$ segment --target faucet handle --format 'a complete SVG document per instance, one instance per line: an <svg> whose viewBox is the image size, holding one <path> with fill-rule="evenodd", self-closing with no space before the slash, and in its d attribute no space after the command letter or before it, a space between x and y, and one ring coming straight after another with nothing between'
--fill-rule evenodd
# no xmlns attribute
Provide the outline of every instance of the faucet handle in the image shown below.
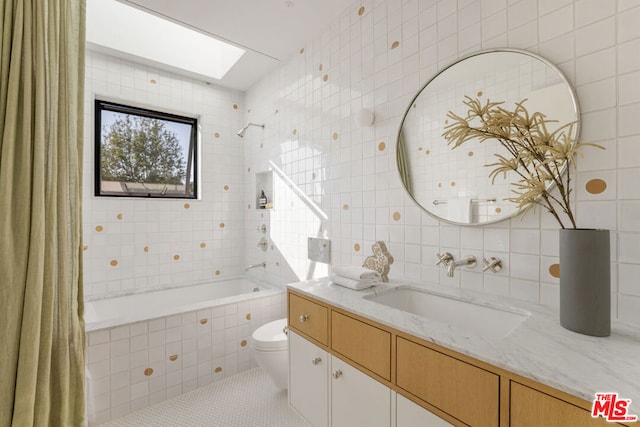
<svg viewBox="0 0 640 427"><path fill-rule="evenodd" d="M445 253L437 253L438 260L435 265L439 265L439 264L443 263L447 266L453 259L453 258L452 254L448 252L443 252Z"/></svg>
<svg viewBox="0 0 640 427"><path fill-rule="evenodd" d="M495 273L499 272L502 268L502 261L498 258L494 257L490 257L488 261L486 258L483 258L483 262L484 266L481 271L484 272L489 269L493 272Z"/></svg>

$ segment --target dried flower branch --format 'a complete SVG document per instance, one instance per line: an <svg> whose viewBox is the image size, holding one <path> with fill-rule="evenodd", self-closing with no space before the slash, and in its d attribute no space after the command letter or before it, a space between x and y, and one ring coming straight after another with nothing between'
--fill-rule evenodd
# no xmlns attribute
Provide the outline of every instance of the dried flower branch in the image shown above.
<svg viewBox="0 0 640 427"><path fill-rule="evenodd" d="M558 121L548 119L540 112L529 113L524 105L526 99L516 103L513 112L500 106L505 102L491 102L487 100L484 104L478 99L465 96L464 104L468 109L465 118L449 111L447 117L453 121L446 126L443 136L454 149L471 140L485 141L491 139L498 140L508 153L495 154L497 161L486 166L494 168L489 175L493 182L501 175L506 178L508 172L513 172L519 176L520 180L512 184L515 197L504 199L515 203L523 215L539 206L551 213L561 226L565 228L559 212L565 212L573 228L578 228L570 205L571 183L571 167L575 168L575 157L581 154L579 146L591 146L604 149L604 147L590 143L578 143L574 136L575 122L566 124L550 132L547 125ZM554 184L557 189L557 195L550 193ZM566 164L566 174L563 169Z"/></svg>

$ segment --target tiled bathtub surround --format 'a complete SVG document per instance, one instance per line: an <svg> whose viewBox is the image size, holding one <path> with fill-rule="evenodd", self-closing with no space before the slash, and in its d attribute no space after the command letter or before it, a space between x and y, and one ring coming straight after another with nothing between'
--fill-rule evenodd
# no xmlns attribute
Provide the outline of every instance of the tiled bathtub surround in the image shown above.
<svg viewBox="0 0 640 427"><path fill-rule="evenodd" d="M275 244L269 251L266 275L283 283L321 275L316 265L303 259L307 236L324 235L332 239L332 262L336 264L361 264L376 240L386 241L395 261L391 269L391 278L446 284L553 306L558 305L558 227L551 216L539 211L534 215L478 227L458 227L439 222L417 208L403 190L395 165L395 142L402 115L418 90L437 72L463 55L495 47L521 48L539 54L559 66L577 90L582 113L582 139L602 145L606 150L586 149L584 158L579 158L574 195L579 227L611 229L613 313L617 319L640 324L640 282L634 279L640 269L640 120L640 59L640 4L634 1L562 0L366 0L351 3L319 37L301 44L299 52L246 93L246 121L265 123L265 130L245 136L245 205L255 203L254 173L274 169L281 178L285 191L276 194L269 222ZM450 251L456 259L468 255L501 258L505 267L498 274L460 268L453 279L434 265L438 251ZM362 127L352 119L363 107L375 111L376 121L372 127ZM253 242L245 249L248 257L254 256ZM249 218L247 227L254 227L259 219Z"/></svg>
<svg viewBox="0 0 640 427"><path fill-rule="evenodd" d="M89 298L111 296L236 276L242 273L244 224L243 193L243 152L242 139L236 136L236 131L243 126L243 93L235 91L88 50L86 60L84 177L83 200L84 272L85 293ZM93 102L95 98L108 100L198 118L200 150L198 154L200 182L198 200L157 200L138 198L94 197L94 136Z"/></svg>
<svg viewBox="0 0 640 427"><path fill-rule="evenodd" d="M254 299L121 326L92 331L87 334L88 352L87 362L88 406L90 424L95 425L176 396L204 385L256 366L250 346L250 336L255 329L265 323L286 316L285 293L281 292L276 295Z"/></svg>

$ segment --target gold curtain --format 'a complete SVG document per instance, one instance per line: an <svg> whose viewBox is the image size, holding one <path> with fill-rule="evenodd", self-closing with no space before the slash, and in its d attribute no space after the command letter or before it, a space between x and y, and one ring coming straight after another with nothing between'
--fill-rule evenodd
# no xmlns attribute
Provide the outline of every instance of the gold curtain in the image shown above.
<svg viewBox="0 0 640 427"><path fill-rule="evenodd" d="M70 426L84 424L84 340L81 235L81 199L85 22L85 0L3 0L0 11L0 200L0 352L0 426Z"/></svg>

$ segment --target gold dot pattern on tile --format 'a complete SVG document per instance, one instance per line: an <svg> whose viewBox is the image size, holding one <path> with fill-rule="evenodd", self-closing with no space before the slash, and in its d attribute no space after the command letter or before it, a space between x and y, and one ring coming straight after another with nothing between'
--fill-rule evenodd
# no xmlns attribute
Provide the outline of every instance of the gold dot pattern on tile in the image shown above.
<svg viewBox="0 0 640 427"><path fill-rule="evenodd" d="M229 186L227 185L226 185L223 187L225 191L228 191L229 190Z"/></svg>
<svg viewBox="0 0 640 427"><path fill-rule="evenodd" d="M455 181L451 181L450 184L451 187L455 187L456 186L456 182Z"/></svg>
<svg viewBox="0 0 640 427"><path fill-rule="evenodd" d="M596 179L592 179L587 182L585 186L586 191L591 194L598 194L602 193L606 190L607 186L607 182L601 179L597 178Z"/></svg>
<svg viewBox="0 0 640 427"><path fill-rule="evenodd" d="M275 248L274 245L271 245L270 248L272 250L276 249Z"/></svg>
<svg viewBox="0 0 640 427"><path fill-rule="evenodd" d="M264 218L264 214L262 212L260 215L261 218Z"/></svg>
<svg viewBox="0 0 640 427"><path fill-rule="evenodd" d="M378 145L378 150L380 151L384 151L386 148L386 143L384 142L380 142Z"/></svg>
<svg viewBox="0 0 640 427"><path fill-rule="evenodd" d="M218 276L222 273L221 272L220 270L216 270L215 273L216 276Z"/></svg>
<svg viewBox="0 0 640 427"><path fill-rule="evenodd" d="M247 321L248 320L251 320L251 313L247 313L245 317Z"/></svg>
<svg viewBox="0 0 640 427"><path fill-rule="evenodd" d="M556 263L550 266L548 270L550 275L553 277L558 278L560 277L560 265Z"/></svg>
<svg viewBox="0 0 640 427"><path fill-rule="evenodd" d="M204 248L206 247L206 243L205 242L201 242L200 244L200 248Z"/></svg>
<svg viewBox="0 0 640 427"><path fill-rule="evenodd" d="M343 206L343 210L349 210L349 206L348 204L344 204Z"/></svg>
<svg viewBox="0 0 640 427"><path fill-rule="evenodd" d="M177 254L173 256L173 258L176 262L177 261L180 259L180 255L178 254Z"/></svg>
<svg viewBox="0 0 640 427"><path fill-rule="evenodd" d="M340 135L336 132L334 132L332 136L333 141L334 140L337 140L339 136Z"/></svg>
<svg viewBox="0 0 640 427"><path fill-rule="evenodd" d="M280 264L277 260L275 264L278 268L280 265Z"/></svg>
<svg viewBox="0 0 640 427"><path fill-rule="evenodd" d="M111 260L110 263L110 265L114 267L118 265L118 261L114 259L115 260Z"/></svg>
<svg viewBox="0 0 640 427"><path fill-rule="evenodd" d="M190 204L189 203L185 203L184 206L185 209L189 209L190 208Z"/></svg>
<svg viewBox="0 0 640 427"><path fill-rule="evenodd" d="M322 71L323 69L323 64L319 64L319 71Z"/></svg>
<svg viewBox="0 0 640 427"><path fill-rule="evenodd" d="M354 245L354 250L357 252L359 252L361 248L360 246L361 245L357 243L355 244Z"/></svg>
<svg viewBox="0 0 640 427"><path fill-rule="evenodd" d="M95 230L98 232L102 232L104 230L103 226L99 225L95 227Z"/></svg>
<svg viewBox="0 0 640 427"><path fill-rule="evenodd" d="M251 168L249 166L247 169L248 174L249 173L251 172Z"/></svg>
<svg viewBox="0 0 640 427"><path fill-rule="evenodd" d="M295 127L292 131L293 136L294 135L297 135L297 130Z"/></svg>
<svg viewBox="0 0 640 427"><path fill-rule="evenodd" d="M393 217L394 221L399 221L401 217L401 214L397 211L393 213Z"/></svg>
<svg viewBox="0 0 640 427"><path fill-rule="evenodd" d="M394 41L392 45L391 44L391 49L395 49L400 45L399 41Z"/></svg>
<svg viewBox="0 0 640 427"><path fill-rule="evenodd" d="M155 79L151 79L150 82L152 84L157 84L157 81Z"/></svg>
<svg viewBox="0 0 640 427"><path fill-rule="evenodd" d="M429 155L430 154L430 150L425 150L425 155Z"/></svg>
<svg viewBox="0 0 640 427"><path fill-rule="evenodd" d="M144 375L147 376L151 376L153 374L154 370L151 368L146 368L144 371Z"/></svg>
<svg viewBox="0 0 640 427"><path fill-rule="evenodd" d="M323 81L325 82L328 81L329 76L327 75L329 74L325 74L323 77Z"/></svg>
<svg viewBox="0 0 640 427"><path fill-rule="evenodd" d="M419 148L418 146L418 151L422 151L423 149L424 148L420 146Z"/></svg>
<svg viewBox="0 0 640 427"><path fill-rule="evenodd" d="M219 373L222 372L222 367L216 367L215 369L215 373Z"/></svg>
<svg viewBox="0 0 640 427"><path fill-rule="evenodd" d="M477 94L478 98L479 97L483 95L483 91L478 91Z"/></svg>
<svg viewBox="0 0 640 427"><path fill-rule="evenodd" d="M204 325L207 324L208 320L208 318L203 318L199 320L200 324Z"/></svg>
<svg viewBox="0 0 640 427"><path fill-rule="evenodd" d="M117 217L118 220L122 220L123 219L123 215L122 213L118 213L116 217Z"/></svg>
<svg viewBox="0 0 640 427"><path fill-rule="evenodd" d="M239 109L238 108L238 105L237 104L233 104L232 108L235 110Z"/></svg>
<svg viewBox="0 0 640 427"><path fill-rule="evenodd" d="M365 7L363 6L361 6L358 10L358 16L362 16L363 15L365 11Z"/></svg>
<svg viewBox="0 0 640 427"><path fill-rule="evenodd" d="M497 207L495 210L496 213L501 213L501 211L502 211L500 207Z"/></svg>
<svg viewBox="0 0 640 427"><path fill-rule="evenodd" d="M88 246L86 245L83 246L83 251L87 251L88 250Z"/></svg>
<svg viewBox="0 0 640 427"><path fill-rule="evenodd" d="M219 226L220 228L224 228L225 226L225 224L224 223L220 223Z"/></svg>
<svg viewBox="0 0 640 427"><path fill-rule="evenodd" d="M144 252L147 253L149 252L149 247L147 246L146 245L143 249Z"/></svg>
<svg viewBox="0 0 640 427"><path fill-rule="evenodd" d="M249 209L251 209L251 205L249 203L247 207Z"/></svg>
<svg viewBox="0 0 640 427"><path fill-rule="evenodd" d="M215 138L220 138L220 134L219 132L215 132L214 135Z"/></svg>
<svg viewBox="0 0 640 427"><path fill-rule="evenodd" d="M247 346L247 342L246 340L242 340L240 344L242 346L240 347L245 347Z"/></svg>
<svg viewBox="0 0 640 427"><path fill-rule="evenodd" d="M176 361L178 359L178 355L176 354L172 355L169 358L170 361Z"/></svg>
<svg viewBox="0 0 640 427"><path fill-rule="evenodd" d="M312 173L311 178L313 180L317 179L316 178L316 174L314 173Z"/></svg>
<svg viewBox="0 0 640 427"><path fill-rule="evenodd" d="M303 48L301 48L299 52L301 54L303 54L305 49Z"/></svg>
<svg viewBox="0 0 640 427"><path fill-rule="evenodd" d="M264 146L264 145L262 142L260 145L261 150L263 148Z"/></svg>
<svg viewBox="0 0 640 427"><path fill-rule="evenodd" d="M438 184L438 188L442 188L442 184L440 181Z"/></svg>

